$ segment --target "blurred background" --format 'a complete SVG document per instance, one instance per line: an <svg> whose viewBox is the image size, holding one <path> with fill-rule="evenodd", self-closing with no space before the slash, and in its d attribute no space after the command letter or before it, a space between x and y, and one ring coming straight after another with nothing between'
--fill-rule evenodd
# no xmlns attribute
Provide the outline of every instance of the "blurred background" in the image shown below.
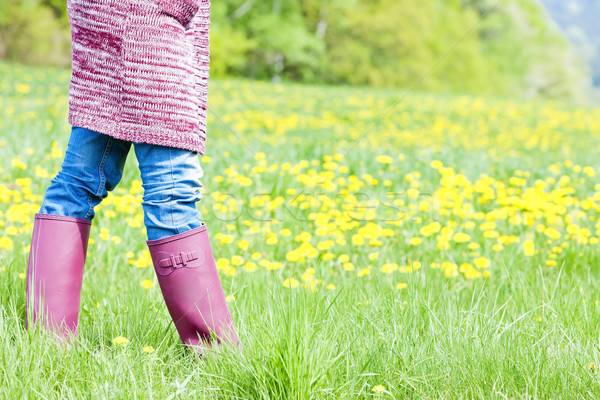
<svg viewBox="0 0 600 400"><path fill-rule="evenodd" d="M585 102L600 101L596 89L600 84L600 25L596 22L600 11L600 0L391 0L219 0L212 3L211 70L213 77L236 76L262 80L407 88L411 86L435 64L435 69L419 84L419 88L428 91L481 93L530 98L542 97ZM18 63L54 66L70 66L70 36L65 0L1 0L0 5L0 59Z"/></svg>

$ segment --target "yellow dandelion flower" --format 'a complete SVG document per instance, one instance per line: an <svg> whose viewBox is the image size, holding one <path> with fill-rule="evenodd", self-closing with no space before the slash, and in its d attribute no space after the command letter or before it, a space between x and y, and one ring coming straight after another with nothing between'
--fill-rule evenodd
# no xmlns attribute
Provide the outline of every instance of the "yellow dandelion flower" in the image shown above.
<svg viewBox="0 0 600 400"><path fill-rule="evenodd" d="M479 257L478 259L477 257L474 261L475 266L480 269L488 268L490 264L490 262L488 258L484 257Z"/></svg>
<svg viewBox="0 0 600 400"><path fill-rule="evenodd" d="M13 158L12 161L12 166L18 169L24 170L27 168L27 164L24 163L24 162L17 158Z"/></svg>
<svg viewBox="0 0 600 400"><path fill-rule="evenodd" d="M25 187L23 188L30 186L32 181L31 178L17 178L15 181L15 182L18 186Z"/></svg>
<svg viewBox="0 0 600 400"><path fill-rule="evenodd" d="M496 228L496 223L492 221L488 221L481 224L480 224L479 228L483 231L488 230L492 230Z"/></svg>
<svg viewBox="0 0 600 400"><path fill-rule="evenodd" d="M460 243L469 242L471 239L470 235L461 232L453 235L453 240L458 243Z"/></svg>
<svg viewBox="0 0 600 400"><path fill-rule="evenodd" d="M102 228L100 229L100 233L99 235L100 239L106 241L110 240L110 236L109 231L107 228Z"/></svg>
<svg viewBox="0 0 600 400"><path fill-rule="evenodd" d="M215 239L219 240L219 244L223 245L225 244L229 244L233 243L234 239L233 236L226 234L217 233L215 236Z"/></svg>
<svg viewBox="0 0 600 400"><path fill-rule="evenodd" d="M119 336L112 339L112 344L115 345L126 346L129 342L130 341L126 338L122 336Z"/></svg>
<svg viewBox="0 0 600 400"><path fill-rule="evenodd" d="M389 156L385 155L380 155L376 157L376 161L383 164L390 164L393 162L393 158Z"/></svg>
<svg viewBox="0 0 600 400"><path fill-rule="evenodd" d="M301 278L303 281L307 281L312 280L313 275L314 277L315 269L313 268L307 268L303 274Z"/></svg>
<svg viewBox="0 0 600 400"><path fill-rule="evenodd" d="M252 261L248 261L244 264L243 268L248 271L251 272L255 271L257 269L257 265L253 262Z"/></svg>
<svg viewBox="0 0 600 400"><path fill-rule="evenodd" d="M323 250L327 250L334 246L334 242L331 240L328 240L324 241L317 243L317 249L323 251Z"/></svg>
<svg viewBox="0 0 600 400"><path fill-rule="evenodd" d="M421 238L417 237L412 237L414 238L411 238L409 243L413 246L417 246L422 243L422 242Z"/></svg>
<svg viewBox="0 0 600 400"><path fill-rule="evenodd" d="M528 256L533 256L535 253L535 243L530 238L523 243L523 250L525 255Z"/></svg>
<svg viewBox="0 0 600 400"><path fill-rule="evenodd" d="M464 229L473 229L475 226L476 225L475 222L471 221L467 221L462 225L466 228Z"/></svg>
<svg viewBox="0 0 600 400"><path fill-rule="evenodd" d="M230 265L230 261L226 258L221 258L223 257L216 259L216 265L219 270L223 269L229 266Z"/></svg>
<svg viewBox="0 0 600 400"><path fill-rule="evenodd" d="M223 273L226 275L231 276L235 276L237 273L236 267L229 265L224 268L223 269Z"/></svg>
<svg viewBox="0 0 600 400"><path fill-rule="evenodd" d="M556 229L552 227L548 228L547 227L544 231L544 234L548 237L553 240L557 240L560 239L561 235L559 231Z"/></svg>
<svg viewBox="0 0 600 400"><path fill-rule="evenodd" d="M354 269L355 268L353 263L348 262L343 264L342 266L344 270L349 271L353 271Z"/></svg>
<svg viewBox="0 0 600 400"><path fill-rule="evenodd" d="M134 266L141 269L149 267L152 263L152 260L150 254L148 250L143 250L141 255L135 260L132 263Z"/></svg>
<svg viewBox="0 0 600 400"><path fill-rule="evenodd" d="M382 273L389 274L393 272L393 271L397 271L399 268L399 266L395 263L385 263L380 269Z"/></svg>
<svg viewBox="0 0 600 400"><path fill-rule="evenodd" d="M245 187L253 185L252 184L252 179L248 177L240 175L238 177L238 182L240 185L241 186Z"/></svg>
<svg viewBox="0 0 600 400"><path fill-rule="evenodd" d="M303 232L296 236L294 240L297 241L304 242L308 242L312 237L313 236L309 233L305 231L303 231Z"/></svg>
<svg viewBox="0 0 600 400"><path fill-rule="evenodd" d="M430 167L434 169L438 169L443 168L443 163L441 161L437 160L432 160L430 164Z"/></svg>
<svg viewBox="0 0 600 400"><path fill-rule="evenodd" d="M492 239L496 238L500 236L499 232L494 230L486 230L488 231L484 231L484 237L488 239Z"/></svg>
<svg viewBox="0 0 600 400"><path fill-rule="evenodd" d="M373 392L378 393L385 391L385 387L382 385L377 385L372 388L372 390Z"/></svg>
<svg viewBox="0 0 600 400"><path fill-rule="evenodd" d="M286 260L289 262L297 262L303 259L303 255L298 251L297 250L293 250L286 253Z"/></svg>
<svg viewBox="0 0 600 400"><path fill-rule="evenodd" d="M146 346L141 350L145 353L152 353L156 350L151 346Z"/></svg>
<svg viewBox="0 0 600 400"><path fill-rule="evenodd" d="M16 92L20 94L26 94L30 93L31 89L31 87L27 84L19 83L15 85Z"/></svg>
<svg viewBox="0 0 600 400"><path fill-rule="evenodd" d="M12 250L14 246L13 247L13 243L12 239L6 236L2 236L4 237L0 237L0 249L8 250Z"/></svg>
<svg viewBox="0 0 600 400"><path fill-rule="evenodd" d="M52 158L57 158L55 159L61 158L63 157L63 153L58 145L59 144L55 141L52 142L51 150L51 154L50 154Z"/></svg>
<svg viewBox="0 0 600 400"><path fill-rule="evenodd" d="M353 245L358 246L363 245L365 241L364 237L358 234L356 234L352 236L352 243Z"/></svg>
<svg viewBox="0 0 600 400"><path fill-rule="evenodd" d="M293 278L288 278L283 282L283 286L289 288L297 288L299 285L299 281Z"/></svg>
<svg viewBox="0 0 600 400"><path fill-rule="evenodd" d="M266 244L271 245L277 244L278 240L276 234L272 233L267 237Z"/></svg>
<svg viewBox="0 0 600 400"><path fill-rule="evenodd" d="M239 255L235 255L231 257L231 265L238 266L242 265L244 263L244 259L240 256Z"/></svg>
<svg viewBox="0 0 600 400"><path fill-rule="evenodd" d="M49 174L47 170L44 169L39 166L35 166L34 171L34 172L37 177L44 178L48 177Z"/></svg>
<svg viewBox="0 0 600 400"><path fill-rule="evenodd" d="M396 285L396 289L399 290L405 289L407 287L407 283L399 283Z"/></svg>
<svg viewBox="0 0 600 400"><path fill-rule="evenodd" d="M150 279L146 279L142 281L141 286L145 289L149 289L153 287L153 283Z"/></svg>
<svg viewBox="0 0 600 400"><path fill-rule="evenodd" d="M424 236L430 236L440 231L441 230L441 226L438 222L434 222L420 228L420 234Z"/></svg>

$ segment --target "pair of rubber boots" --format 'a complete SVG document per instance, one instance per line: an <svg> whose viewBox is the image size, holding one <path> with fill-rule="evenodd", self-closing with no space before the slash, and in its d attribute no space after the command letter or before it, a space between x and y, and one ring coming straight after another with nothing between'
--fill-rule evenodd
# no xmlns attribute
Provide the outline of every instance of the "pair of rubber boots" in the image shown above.
<svg viewBox="0 0 600 400"><path fill-rule="evenodd" d="M238 340L222 288L205 225L195 229L162 239L147 242L164 300L183 343L200 350L215 340L239 347ZM81 291L91 221L83 219L44 214L36 214L29 259L27 282L27 324L40 323L47 329L62 338L66 338L77 333Z"/></svg>

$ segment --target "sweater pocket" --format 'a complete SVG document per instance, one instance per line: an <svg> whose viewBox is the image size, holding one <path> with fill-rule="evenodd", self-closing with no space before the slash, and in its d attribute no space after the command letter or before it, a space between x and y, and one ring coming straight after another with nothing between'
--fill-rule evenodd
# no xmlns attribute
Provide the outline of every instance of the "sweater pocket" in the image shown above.
<svg viewBox="0 0 600 400"><path fill-rule="evenodd" d="M124 70L123 115L126 124L141 126L151 135L161 138L171 131L195 131L198 123L196 93L194 83L195 76L193 45L185 29L178 20L154 8L154 10L142 10L138 13L131 13L125 36Z"/></svg>
<svg viewBox="0 0 600 400"><path fill-rule="evenodd" d="M157 5L161 13L173 17L183 26L187 26L197 13L200 7L200 0L157 0Z"/></svg>

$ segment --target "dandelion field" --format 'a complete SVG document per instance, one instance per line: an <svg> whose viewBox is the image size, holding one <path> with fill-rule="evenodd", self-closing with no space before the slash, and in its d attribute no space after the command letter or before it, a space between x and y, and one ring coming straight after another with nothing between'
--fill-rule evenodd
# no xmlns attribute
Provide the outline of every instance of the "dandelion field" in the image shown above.
<svg viewBox="0 0 600 400"><path fill-rule="evenodd" d="M199 208L208 227L225 291L245 350L201 358L182 348L162 299L146 247L141 204L142 190L134 155L130 155L122 182L97 209L88 250L78 340L71 347L59 346L39 331L25 331L25 276L32 223L49 181L59 168L70 130L66 120L69 71L0 65L0 341L0 398L317 399L410 398L561 399L600 398L600 259L598 249L600 233L600 110L551 102L526 102L502 98L412 93L402 101L399 91L268 84L241 80L211 81L207 153L202 159L204 193Z"/></svg>

